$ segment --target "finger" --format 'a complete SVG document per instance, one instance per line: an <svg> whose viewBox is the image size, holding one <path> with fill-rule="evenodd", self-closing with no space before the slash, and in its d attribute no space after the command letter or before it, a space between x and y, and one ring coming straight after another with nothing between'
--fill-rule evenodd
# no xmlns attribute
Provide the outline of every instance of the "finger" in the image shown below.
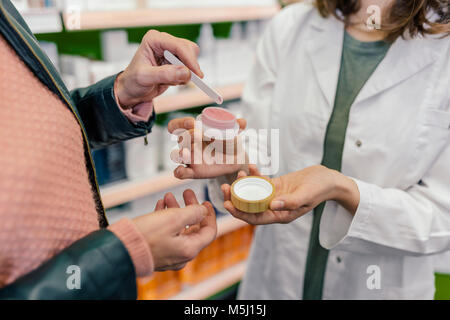
<svg viewBox="0 0 450 320"><path fill-rule="evenodd" d="M247 125L247 121L244 119L237 119L238 125L239 123L240 130L245 130L245 129Z"/></svg>
<svg viewBox="0 0 450 320"><path fill-rule="evenodd" d="M186 66L200 77L203 78L204 76L197 59L199 53L199 49L198 45L193 42L184 39L180 39L165 33L162 33L161 46L163 50L168 50L179 58Z"/></svg>
<svg viewBox="0 0 450 320"><path fill-rule="evenodd" d="M232 216L236 218L244 221L248 223L253 224L252 217L254 217L250 214L241 212L235 208L231 201L225 201L224 203L224 207Z"/></svg>
<svg viewBox="0 0 450 320"><path fill-rule="evenodd" d="M165 85L169 85L173 86L176 85L185 84L190 81L190 73L189 69L183 66L165 65L157 67L148 65L142 73L143 82L151 84Z"/></svg>
<svg viewBox="0 0 450 320"><path fill-rule="evenodd" d="M290 211L299 209L303 206L306 205L305 200L305 194L302 192L297 191L289 194L285 194L277 197L271 201L270 207L272 210L279 211L287 210Z"/></svg>
<svg viewBox="0 0 450 320"><path fill-rule="evenodd" d="M238 172L237 176L238 180L240 178L246 177L247 175L247 173L243 170L242 170Z"/></svg>
<svg viewBox="0 0 450 320"><path fill-rule="evenodd" d="M228 184L223 184L221 187L221 189L223 193L224 197L224 201L231 201L231 186Z"/></svg>
<svg viewBox="0 0 450 320"><path fill-rule="evenodd" d="M158 201L156 205L155 208L154 212L155 211L160 211L165 209L165 204L163 199L159 200Z"/></svg>
<svg viewBox="0 0 450 320"><path fill-rule="evenodd" d="M202 220L200 224L200 228L198 232L192 233L180 234L180 240L187 242L191 246L192 250L198 252L208 245L216 238L217 232L217 228L216 217L215 212L213 207L208 201L202 204L207 210L207 214L203 221Z"/></svg>
<svg viewBox="0 0 450 320"><path fill-rule="evenodd" d="M260 172L257 166L253 164L249 165L249 172L251 176L261 176Z"/></svg>
<svg viewBox="0 0 450 320"><path fill-rule="evenodd" d="M164 201L167 208L180 208L180 206L177 201L175 197L172 193L167 193L164 197Z"/></svg>
<svg viewBox="0 0 450 320"><path fill-rule="evenodd" d="M177 164L191 164L191 157L192 159L191 153L187 148L184 148L180 149L173 149L170 153L170 160Z"/></svg>
<svg viewBox="0 0 450 320"><path fill-rule="evenodd" d="M174 171L174 176L179 179L183 180L188 179L194 179L195 175L195 173L193 169L189 167L179 166Z"/></svg>
<svg viewBox="0 0 450 320"><path fill-rule="evenodd" d="M191 153L189 149L185 148L183 148L180 152L180 154L181 160L183 164L191 164Z"/></svg>
<svg viewBox="0 0 450 320"><path fill-rule="evenodd" d="M172 271L178 271L182 269L186 266L187 262L184 262L180 263L172 265L161 267L154 271L162 272L171 270Z"/></svg>
<svg viewBox="0 0 450 320"><path fill-rule="evenodd" d="M187 264L187 262L183 262L185 263L180 263L170 267L170 270L174 271L178 271L184 268Z"/></svg>
<svg viewBox="0 0 450 320"><path fill-rule="evenodd" d="M181 164L183 163L182 154L182 150L177 149L173 149L170 153L170 158L174 163Z"/></svg>
<svg viewBox="0 0 450 320"><path fill-rule="evenodd" d="M216 234L217 230L217 227L216 216L214 208L210 202L204 202L203 205L204 206L206 207L208 212L205 218L200 224L201 228L206 228L204 227L212 228L212 229Z"/></svg>
<svg viewBox="0 0 450 320"><path fill-rule="evenodd" d="M183 129L178 129L178 131L182 134L177 134L178 136L178 144L180 148L191 148L193 143L194 143L194 137L191 131L192 131L193 133L194 129L187 130ZM180 131L183 130L183 132Z"/></svg>
<svg viewBox="0 0 450 320"><path fill-rule="evenodd" d="M189 130L194 129L195 125L195 119L191 117L186 117L184 118L174 119L169 122L168 126L168 130L170 133L174 133L175 131L180 129Z"/></svg>
<svg viewBox="0 0 450 320"><path fill-rule="evenodd" d="M199 203L195 194L193 190L189 189L188 189L183 192L183 198L186 206L192 205L196 205L199 204Z"/></svg>
<svg viewBox="0 0 450 320"><path fill-rule="evenodd" d="M177 235L182 230L187 226L194 225L201 223L208 213L208 208L202 205L191 205L184 208L176 208L172 209L165 214L171 215L172 222L171 227L172 232Z"/></svg>
<svg viewBox="0 0 450 320"><path fill-rule="evenodd" d="M182 230L181 234L186 235L197 232L200 230L200 224L198 224L196 225L186 226L186 228Z"/></svg>

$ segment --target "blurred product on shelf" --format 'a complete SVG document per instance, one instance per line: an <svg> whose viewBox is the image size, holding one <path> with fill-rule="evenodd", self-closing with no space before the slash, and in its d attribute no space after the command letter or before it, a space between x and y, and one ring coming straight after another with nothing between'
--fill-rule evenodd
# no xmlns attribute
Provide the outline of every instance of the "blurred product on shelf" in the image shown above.
<svg viewBox="0 0 450 320"><path fill-rule="evenodd" d="M11 1L17 9L18 10L22 12L27 10L30 9L42 8L57 7L62 2L58 0L11 0Z"/></svg>
<svg viewBox="0 0 450 320"><path fill-rule="evenodd" d="M278 4L278 0L94 0L96 1L88 0L54 0L53 2L60 8L66 8L72 6L79 6L83 11L131 10L141 8L165 9L180 8L191 8L214 7L248 6L265 6Z"/></svg>
<svg viewBox="0 0 450 320"><path fill-rule="evenodd" d="M112 11L127 10L131 10L139 8L143 1L139 0L94 0L96 1L88 0L55 0L59 8L64 9L72 8L76 7L81 11Z"/></svg>
<svg viewBox="0 0 450 320"><path fill-rule="evenodd" d="M178 8L191 8L214 7L264 6L268 6L278 4L278 0L11 0L17 8L22 11L32 8L55 7L62 9L66 9L76 7L82 11L108 11L131 10L142 8L167 9Z"/></svg>
<svg viewBox="0 0 450 320"><path fill-rule="evenodd" d="M163 273L156 273L150 280L146 279L142 279L138 280L138 298L141 300L166 299L171 298L182 291L187 292L200 283L247 259L254 231L254 226L249 225L223 235L217 238L210 246L206 248L192 261L183 269L177 272ZM216 292L226 289L227 288L216 288Z"/></svg>
<svg viewBox="0 0 450 320"><path fill-rule="evenodd" d="M205 81L216 87L220 87L244 82L249 74L253 60L255 44L265 26L265 21L253 21L245 23L238 22L233 24L229 38L215 38L211 24L203 24L197 42L201 48L199 62L205 75ZM129 43L127 31L123 30L101 31L101 44L103 60L99 61L91 60L85 57L73 55L60 55L59 63L63 77L69 89L86 86L96 82L112 74L118 73L124 70L133 57L138 48L138 43ZM172 87L163 94L167 95L174 95L184 89L180 87Z"/></svg>
<svg viewBox="0 0 450 320"><path fill-rule="evenodd" d="M147 0L147 8L159 8L163 9L178 8L190 8L213 7L219 7L242 6L264 6L278 4L277 0Z"/></svg>
<svg viewBox="0 0 450 320"><path fill-rule="evenodd" d="M125 152L123 143L118 143L103 149L95 150L93 152L93 157L95 165L97 177L99 185L103 185L123 180L127 178L124 159L125 159Z"/></svg>
<svg viewBox="0 0 450 320"><path fill-rule="evenodd" d="M216 85L221 86L236 83L244 82L249 74L252 63L254 49L250 45L251 42L247 42L243 27L243 23L234 23L231 29L230 38L216 39L216 49L217 55L216 59L217 63L217 78ZM259 25L258 20L253 22L247 22L248 25Z"/></svg>
<svg viewBox="0 0 450 320"><path fill-rule="evenodd" d="M152 132L148 136L148 145L146 145L143 138L136 138L125 142L125 162L127 177L131 180L139 179L149 177L156 174L159 170L159 166L160 162L159 155L163 154L161 142L164 132L164 128L156 125L152 128Z"/></svg>
<svg viewBox="0 0 450 320"><path fill-rule="evenodd" d="M273 16L279 9L279 0L94 0L12 0L34 33L58 33L63 31L63 23L67 30L94 29L146 26L148 21L154 21L154 25L169 25L185 23L218 22L261 19ZM183 14L183 9L196 11L197 18L187 18ZM236 16L236 11L241 7L247 7L246 14ZM198 10L203 8L211 10L206 16L212 19L201 18L203 13ZM107 17L111 14L117 14L113 22ZM228 14L220 8L232 10ZM161 19L160 11L166 11ZM169 11L174 10L175 18ZM119 14L125 12L124 16Z"/></svg>
<svg viewBox="0 0 450 320"><path fill-rule="evenodd" d="M198 61L200 65L205 76L204 80L214 86L218 85L216 82L217 76L217 67L218 63L217 58L217 51L216 40L214 36L213 28L211 24L203 24L201 28L197 43L200 49L200 52Z"/></svg>
<svg viewBox="0 0 450 320"><path fill-rule="evenodd" d="M213 29L210 24L204 24L201 29L197 42L200 48L200 53L199 62L205 74L205 80L215 86L223 86L231 84L244 82L249 74L253 61L255 46L265 26L264 21L252 21L244 23L238 22L233 23L229 38L214 38Z"/></svg>

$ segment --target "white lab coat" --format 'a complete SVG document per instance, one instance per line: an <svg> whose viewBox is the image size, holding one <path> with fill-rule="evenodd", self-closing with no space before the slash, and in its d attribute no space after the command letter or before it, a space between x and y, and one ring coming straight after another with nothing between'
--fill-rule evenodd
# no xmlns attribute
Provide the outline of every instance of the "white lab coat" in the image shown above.
<svg viewBox="0 0 450 320"><path fill-rule="evenodd" d="M359 207L354 218L343 208L333 201L327 202L320 225L320 241L323 247L330 249L323 294L323 299L432 299L434 294L433 255L450 249L450 38L438 40L431 39L397 40L358 96L351 109L343 156L342 172L356 181L361 195ZM259 44L255 63L243 96L245 117L249 128L280 128L280 175L321 163L326 128L333 108L339 73L344 31L343 23L334 18L323 19L310 4L299 3L288 7L273 19ZM261 226L257 228L246 273L239 294L240 299L301 299L305 266L312 219L312 213L308 214L289 224ZM214 205L221 207L221 197L218 180L212 180L208 183ZM375 278L379 272L379 289Z"/></svg>

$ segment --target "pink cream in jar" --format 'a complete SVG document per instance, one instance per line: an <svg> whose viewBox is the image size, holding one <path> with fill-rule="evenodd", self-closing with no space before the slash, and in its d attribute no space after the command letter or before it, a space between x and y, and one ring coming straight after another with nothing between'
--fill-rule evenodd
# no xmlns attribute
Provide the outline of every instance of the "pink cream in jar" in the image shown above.
<svg viewBox="0 0 450 320"><path fill-rule="evenodd" d="M201 115L196 119L202 122L202 129L205 136L209 138L213 138L217 140L229 140L233 139L238 135L239 131L239 125L235 116L224 108L214 107L209 107L204 109Z"/></svg>

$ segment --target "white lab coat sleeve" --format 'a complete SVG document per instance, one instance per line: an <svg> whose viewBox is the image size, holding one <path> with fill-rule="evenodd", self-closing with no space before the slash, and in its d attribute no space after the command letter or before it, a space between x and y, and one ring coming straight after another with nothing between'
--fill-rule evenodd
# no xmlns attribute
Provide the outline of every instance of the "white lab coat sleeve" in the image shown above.
<svg viewBox="0 0 450 320"><path fill-rule="evenodd" d="M281 35L284 28L289 26L283 25L283 16L285 16L287 10L282 10L284 11L272 19L263 34L258 44L253 65L242 96L242 113L247 121L247 126L246 135L251 130L266 129L269 127L270 113L274 88L276 80L276 74L278 59L279 43L283 40ZM209 197L214 206L220 211L224 211L223 202L223 195L221 189L221 185L227 182L224 176L216 179L210 179L207 184ZM265 154L266 146L260 146L256 149L249 150L251 144L244 144L246 152L250 157L250 163L257 164L259 168L260 157L255 158L251 155L260 154ZM265 158L263 162L268 162Z"/></svg>
<svg viewBox="0 0 450 320"><path fill-rule="evenodd" d="M447 145L436 161L419 183L405 190L390 188L382 188L376 185L355 179L360 192L360 203L353 218L346 210L334 202L328 202L323 213L320 226L320 243L325 248L373 254L398 254L415 256L424 255L430 255L450 250L450 145L448 140Z"/></svg>

